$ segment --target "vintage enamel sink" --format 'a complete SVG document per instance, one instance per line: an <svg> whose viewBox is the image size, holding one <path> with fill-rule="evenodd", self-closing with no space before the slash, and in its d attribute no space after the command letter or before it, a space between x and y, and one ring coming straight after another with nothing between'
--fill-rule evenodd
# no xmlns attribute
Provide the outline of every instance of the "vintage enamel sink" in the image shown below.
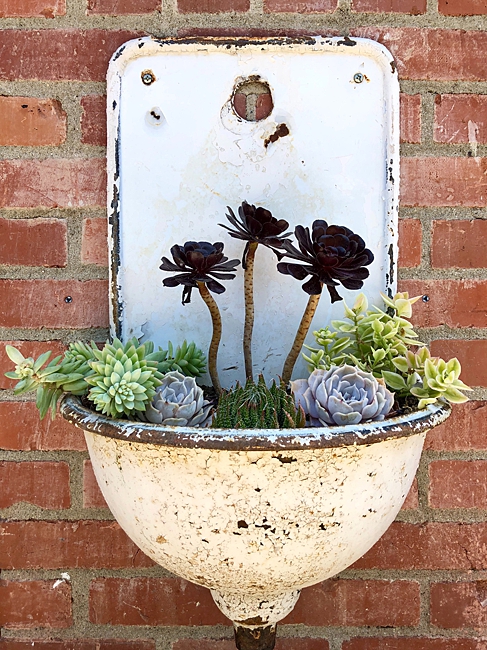
<svg viewBox="0 0 487 650"><path fill-rule="evenodd" d="M307 37L302 39L170 41L142 38L123 45L112 58L108 78L108 166L112 335L146 337L161 345L191 339L204 349L212 334L204 304L180 305L180 294L163 288L159 262L173 244L189 240L224 241L228 258L241 257L239 242L228 238L222 226L227 205L237 208L243 200L265 207L294 226L321 218L350 228L363 237L376 257L364 289L370 303L379 303L381 291L392 295L396 285L398 172L398 80L393 58L381 45L362 39ZM292 610L301 589L339 573L366 552L392 523L409 490L417 468L426 432L449 416L449 409L436 406L383 422L344 427L285 430L229 430L168 427L108 419L85 409L76 397L65 397L61 408L65 418L84 430L97 481L113 514L127 534L153 560L178 575L210 589L220 610L234 622L238 649L269 650L274 647L276 624ZM306 301L299 284L278 273L271 255L256 260L254 339L255 370L275 378L282 367L283 353L289 349ZM224 387L244 378L241 348L243 318L242 281L238 277L218 299L225 321L218 369ZM236 98L258 83L268 91L266 114L250 118L237 110ZM341 313L322 300L315 316L316 329ZM305 363L299 362L294 377L305 376ZM343 290L346 301L353 303L353 293Z"/></svg>

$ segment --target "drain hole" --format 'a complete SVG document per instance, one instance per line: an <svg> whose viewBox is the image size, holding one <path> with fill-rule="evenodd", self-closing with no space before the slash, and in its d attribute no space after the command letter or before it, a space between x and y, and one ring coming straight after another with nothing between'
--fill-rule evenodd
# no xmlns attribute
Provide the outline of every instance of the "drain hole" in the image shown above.
<svg viewBox="0 0 487 650"><path fill-rule="evenodd" d="M152 107L146 114L146 120L149 125L154 126L159 126L163 124L165 120L163 113L159 107Z"/></svg>
<svg viewBox="0 0 487 650"><path fill-rule="evenodd" d="M252 76L236 85L233 95L232 100L233 107L238 116L245 120L254 122L262 120L269 116L273 108L273 103L272 96L269 85L265 82L260 81L258 76Z"/></svg>

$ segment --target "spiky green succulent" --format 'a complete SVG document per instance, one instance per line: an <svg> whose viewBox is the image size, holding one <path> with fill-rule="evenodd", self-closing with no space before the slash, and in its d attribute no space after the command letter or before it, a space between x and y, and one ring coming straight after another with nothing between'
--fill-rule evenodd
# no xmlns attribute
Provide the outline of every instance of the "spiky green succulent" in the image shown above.
<svg viewBox="0 0 487 650"><path fill-rule="evenodd" d="M301 407L295 405L293 397L289 395L283 386L279 386L273 381L271 386L268 388L262 374L256 383L249 378L244 387L237 383L235 388L221 393L216 412L211 426L215 428L263 428L267 429L288 428L300 428L305 426L305 414Z"/></svg>
<svg viewBox="0 0 487 650"><path fill-rule="evenodd" d="M158 361L146 359L146 349L144 345L136 345L133 339L128 341L125 345L119 340L115 338L112 344L106 344L102 350L93 350L95 360L89 362L92 372L85 380L91 387L88 394L88 399L93 402L97 410L111 417L118 418L125 416L129 417L140 411L144 411L147 405L155 394L155 390L161 383L163 376L158 369Z"/></svg>

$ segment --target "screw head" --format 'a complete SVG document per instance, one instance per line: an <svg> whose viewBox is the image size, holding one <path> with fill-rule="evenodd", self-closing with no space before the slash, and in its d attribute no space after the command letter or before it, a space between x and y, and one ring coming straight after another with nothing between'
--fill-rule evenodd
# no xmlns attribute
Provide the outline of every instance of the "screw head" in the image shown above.
<svg viewBox="0 0 487 650"><path fill-rule="evenodd" d="M356 83L362 83L364 79L364 75L362 73L358 72L356 73L355 73L353 77L353 81Z"/></svg>
<svg viewBox="0 0 487 650"><path fill-rule="evenodd" d="M144 85L150 85L155 81L155 77L154 73L150 70L144 70L146 71L142 71L141 76L142 81Z"/></svg>
<svg viewBox="0 0 487 650"><path fill-rule="evenodd" d="M64 302L68 304L72 303L73 300L71 296L67 296L64 298Z"/></svg>
<svg viewBox="0 0 487 650"><path fill-rule="evenodd" d="M425 295L422 296L422 301L425 302L429 302L430 298L429 296L425 294Z"/></svg>

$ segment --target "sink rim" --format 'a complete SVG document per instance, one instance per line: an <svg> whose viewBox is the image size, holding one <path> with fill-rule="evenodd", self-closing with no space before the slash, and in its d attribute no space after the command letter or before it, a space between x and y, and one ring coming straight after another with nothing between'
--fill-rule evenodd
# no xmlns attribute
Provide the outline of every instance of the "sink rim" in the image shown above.
<svg viewBox="0 0 487 650"><path fill-rule="evenodd" d="M107 437L114 438L132 443L147 443L162 446L185 448L201 448L234 451L287 450L327 448L335 448L353 445L368 445L387 440L415 435L432 428L447 419L452 411L448 404L433 404L424 409L397 416L381 421L371 421L355 425L324 427L310 427L298 429L218 429L194 427L172 426L140 422L135 420L117 420L86 408L78 397L68 394L62 400L60 410L65 419L79 428Z"/></svg>

